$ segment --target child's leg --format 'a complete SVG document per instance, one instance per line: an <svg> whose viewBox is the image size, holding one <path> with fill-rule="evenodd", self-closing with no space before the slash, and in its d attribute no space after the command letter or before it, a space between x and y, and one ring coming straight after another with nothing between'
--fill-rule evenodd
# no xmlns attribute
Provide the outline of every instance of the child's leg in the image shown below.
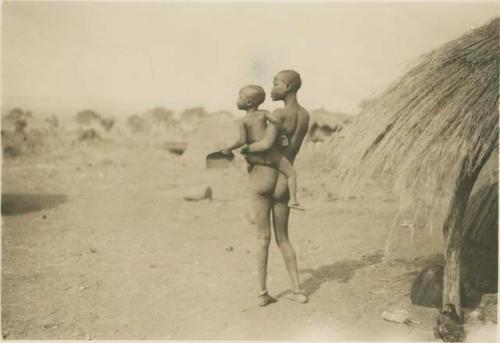
<svg viewBox="0 0 500 343"><path fill-rule="evenodd" d="M286 157L282 156L279 162L278 166L278 170L287 176L288 185L292 204L298 204L297 197L297 174L293 166L290 162Z"/></svg>

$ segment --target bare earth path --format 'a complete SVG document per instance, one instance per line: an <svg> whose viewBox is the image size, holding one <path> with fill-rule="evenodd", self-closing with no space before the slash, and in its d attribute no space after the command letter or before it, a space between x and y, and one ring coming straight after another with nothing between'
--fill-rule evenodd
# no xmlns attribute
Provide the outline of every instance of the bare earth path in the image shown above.
<svg viewBox="0 0 500 343"><path fill-rule="evenodd" d="M292 240L296 246L303 285L310 298L310 303L301 305L289 302L282 296L290 286L277 248L272 246L269 268L271 294L280 297L278 302L266 308L257 308L254 245L255 235L246 185L245 167L241 164L224 171L207 171L193 168L191 162L163 151L90 146L50 159L8 161L3 164L2 281L2 334L9 339L284 339L335 339L368 340L398 339L433 340L432 327L437 311L410 305L408 293L416 271L424 264L423 256L432 256L440 247L439 231L430 242L427 228L417 228L415 244L409 242L409 229L396 228L392 249L396 259L386 265L381 260L386 236L396 210L394 201L379 187L365 196L346 200L326 199L318 182L313 178L314 158L307 151L298 163L303 203L309 209L304 213L294 213L291 220ZM387 322L380 317L381 310L406 308L421 323L418 328ZM184 187L211 185L214 192L214 201L188 202L183 200Z"/></svg>

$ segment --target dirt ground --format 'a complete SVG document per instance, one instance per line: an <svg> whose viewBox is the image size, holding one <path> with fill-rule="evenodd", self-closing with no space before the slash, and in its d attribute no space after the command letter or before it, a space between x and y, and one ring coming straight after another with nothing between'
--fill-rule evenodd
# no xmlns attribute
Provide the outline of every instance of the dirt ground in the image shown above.
<svg viewBox="0 0 500 343"><path fill-rule="evenodd" d="M42 154L35 157L4 160L2 170L2 332L5 339L124 339L353 340L435 340L432 330L438 310L412 305L409 298L411 284L419 270L429 262L438 259L442 244L440 230L430 233L428 226L416 226L412 243L410 227L397 224L389 246L391 259L382 259L387 236L397 210L397 203L387 184L377 183L370 185L367 192L342 200L335 196L335 186L325 189L316 178L319 163L310 146L305 146L297 161L301 200L308 210L291 215L291 239L297 251L301 281L311 301L303 305L288 301L284 296L289 288L289 280L276 244L271 245L268 289L279 301L265 308L258 307L255 255L255 234L244 163L239 160L226 170L203 170L195 157L177 156L158 148L136 144L120 145L106 141L95 144L80 143L61 147L49 157ZM406 325L383 321L381 311L407 309L418 325ZM467 326L469 341L494 342L496 325L477 327ZM201 189L208 185L213 189L213 201L186 202L183 197L188 190Z"/></svg>

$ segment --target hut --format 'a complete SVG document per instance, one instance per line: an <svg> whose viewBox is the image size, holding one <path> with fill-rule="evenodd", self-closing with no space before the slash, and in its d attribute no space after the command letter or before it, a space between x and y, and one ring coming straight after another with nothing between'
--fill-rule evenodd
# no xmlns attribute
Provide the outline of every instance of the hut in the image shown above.
<svg viewBox="0 0 500 343"><path fill-rule="evenodd" d="M481 239L486 224L491 221L492 201L498 201L498 193L493 191L480 198L481 206L470 206L476 213L470 215L475 223L474 230L467 229L467 224L464 218L472 190L481 171L491 156L498 153L499 57L499 28L500 18L496 19L460 37L421 57L412 68L364 107L341 143L330 147L327 169L337 171L349 191L370 179L379 176L389 169L394 175L394 186L401 203L410 203L422 202L434 211L429 215L443 228L445 261L443 287L443 304L452 303L461 314L460 291L460 277L462 249L466 236Z"/></svg>

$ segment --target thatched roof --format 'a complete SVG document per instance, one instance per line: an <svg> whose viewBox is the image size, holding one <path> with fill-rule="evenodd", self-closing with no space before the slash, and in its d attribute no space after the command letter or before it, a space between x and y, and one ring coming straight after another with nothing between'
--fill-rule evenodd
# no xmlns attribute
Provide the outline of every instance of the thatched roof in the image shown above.
<svg viewBox="0 0 500 343"><path fill-rule="evenodd" d="M499 62L499 18L423 56L416 65L366 106L346 133L346 138L342 143L331 147L329 169L336 168L349 186L379 175L389 168L396 175L396 188L399 195L410 200L420 199L437 207L436 200L444 206L448 205L460 175L470 173L482 164L498 146Z"/></svg>

